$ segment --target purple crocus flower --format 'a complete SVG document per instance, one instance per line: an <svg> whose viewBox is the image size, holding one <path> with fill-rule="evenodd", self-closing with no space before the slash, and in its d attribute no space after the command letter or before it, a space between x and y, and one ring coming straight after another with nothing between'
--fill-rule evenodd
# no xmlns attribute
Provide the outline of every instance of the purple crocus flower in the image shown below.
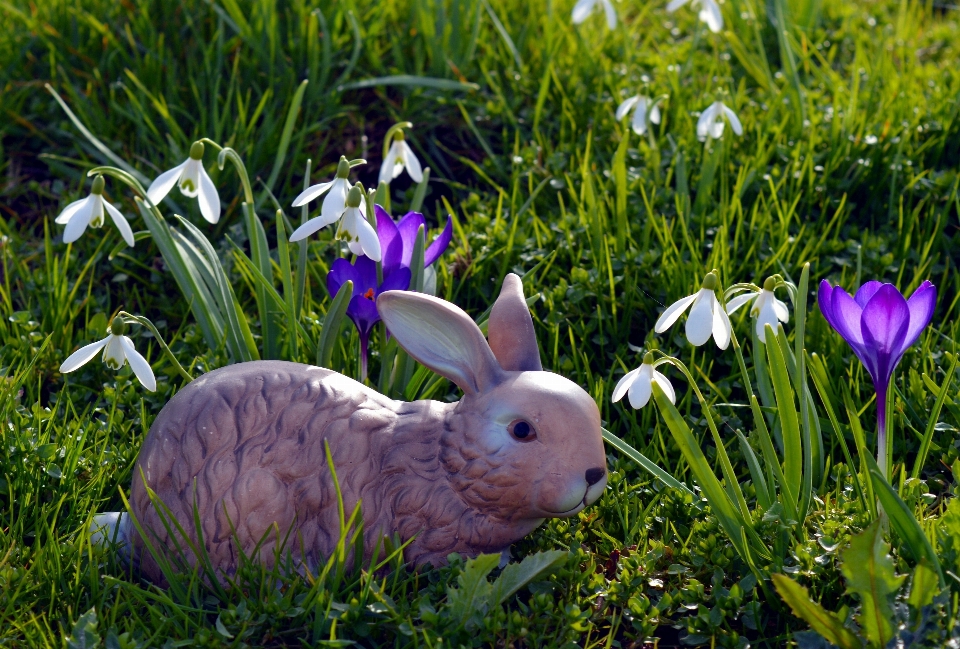
<svg viewBox="0 0 960 649"><path fill-rule="evenodd" d="M839 286L833 287L824 279L820 284L818 298L820 309L828 323L846 340L871 376L877 396L878 418L878 465L886 478L886 402L888 387L894 371L906 350L915 343L932 318L936 303L936 288L930 281L924 281L907 300L894 285L877 281L866 282L853 298Z"/></svg>
<svg viewBox="0 0 960 649"><path fill-rule="evenodd" d="M416 212L409 212L398 222L394 222L391 216L380 206L376 205L377 230L382 252L382 264L385 276L396 267L409 268L412 261L413 252L419 227L426 224L423 214ZM452 218L448 216L446 226L439 236L424 249L424 268L428 267L439 258L452 240Z"/></svg>
<svg viewBox="0 0 960 649"><path fill-rule="evenodd" d="M359 333L361 349L361 380L367 376L368 342L375 324L381 319L376 306L376 299L382 292L390 290L408 290L412 272L408 268L398 267L388 274L384 273L383 283L378 284L376 262L364 256L359 256L352 264L343 257L335 260L327 276L327 287L331 296L335 296L343 284L349 280L353 281L353 295L347 307L346 313L354 323Z"/></svg>

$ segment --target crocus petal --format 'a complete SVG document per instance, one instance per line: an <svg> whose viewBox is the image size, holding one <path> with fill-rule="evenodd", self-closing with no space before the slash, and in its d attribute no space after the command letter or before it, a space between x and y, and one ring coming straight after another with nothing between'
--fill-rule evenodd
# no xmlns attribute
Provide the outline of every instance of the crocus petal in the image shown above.
<svg viewBox="0 0 960 649"><path fill-rule="evenodd" d="M198 200L201 213L205 220L212 224L217 223L220 217L221 206L219 196L215 186L202 164L198 164L199 170L199 185Z"/></svg>
<svg viewBox="0 0 960 649"><path fill-rule="evenodd" d="M572 11L572 20L574 24L580 24L586 20L586 19L593 10L596 0L578 0Z"/></svg>
<svg viewBox="0 0 960 649"><path fill-rule="evenodd" d="M608 28L611 30L615 29L617 24L617 16L614 8L610 0L601 0L605 13Z"/></svg>
<svg viewBox="0 0 960 649"><path fill-rule="evenodd" d="M423 226L426 234L426 224L424 216L418 212L408 212L400 221L397 225L402 242L402 248L401 265L407 267L411 265L413 251L420 226Z"/></svg>
<svg viewBox="0 0 960 649"><path fill-rule="evenodd" d="M624 375L618 382L613 392L612 398L612 402L615 403L621 400L625 395L638 375L641 368L638 367Z"/></svg>
<svg viewBox="0 0 960 649"><path fill-rule="evenodd" d="M698 297L699 293L688 296L677 301L668 307L661 315L658 319L655 325L655 333L662 333L674 323L680 316Z"/></svg>
<svg viewBox="0 0 960 649"><path fill-rule="evenodd" d="M409 290L412 274L409 268L400 267L396 269L384 278L383 282L376 291L377 296L383 292L391 290Z"/></svg>
<svg viewBox="0 0 960 649"><path fill-rule="evenodd" d="M871 280L861 286L858 290L854 297L854 299L861 308L864 308L870 300L883 285L883 283L875 280Z"/></svg>
<svg viewBox="0 0 960 649"><path fill-rule="evenodd" d="M699 13L699 19L703 22L707 24L709 29L714 33L719 33L723 27L723 20L719 5L713 0L701 0L701 9Z"/></svg>
<svg viewBox="0 0 960 649"><path fill-rule="evenodd" d="M716 296L711 291L711 295L713 302L713 337L719 349L724 350L728 347L732 334L732 327L728 316L725 311L721 308Z"/></svg>
<svg viewBox="0 0 960 649"><path fill-rule="evenodd" d="M377 234L380 242L383 268L385 273L401 265L403 252L403 242L397 225L386 211L379 205L374 205L377 222Z"/></svg>
<svg viewBox="0 0 960 649"><path fill-rule="evenodd" d="M414 182L419 183L423 181L423 175L421 165L409 144L405 141L400 142L403 162L409 175Z"/></svg>
<svg viewBox="0 0 960 649"><path fill-rule="evenodd" d="M715 294L707 289L701 289L691 308L686 321L686 335L689 342L695 346L700 346L709 340L714 330L714 303L716 299Z"/></svg>
<svg viewBox="0 0 960 649"><path fill-rule="evenodd" d="M430 266L438 259L448 246L452 238L452 217L448 215L448 219L446 225L440 234L427 248L424 256L425 266Z"/></svg>
<svg viewBox="0 0 960 649"><path fill-rule="evenodd" d="M674 388L666 376L655 370L652 370L652 380L657 383L671 402L671 403L676 404L676 396Z"/></svg>
<svg viewBox="0 0 960 649"><path fill-rule="evenodd" d="M871 375L877 390L885 390L894 369L901 356L902 346L909 328L910 312L906 301L897 289L892 284L884 284L876 293L864 309L861 318L861 329L869 361L864 363Z"/></svg>
<svg viewBox="0 0 960 649"><path fill-rule="evenodd" d="M183 195L190 198L194 198L198 196L200 189L200 172L204 169L200 160L189 158L186 162L184 166L178 182L178 187Z"/></svg>
<svg viewBox="0 0 960 649"><path fill-rule="evenodd" d="M644 407L648 402L652 393L652 365L646 364L641 365L639 374L633 382L628 390L628 399L631 405L635 410Z"/></svg>
<svg viewBox="0 0 960 649"><path fill-rule="evenodd" d="M148 390L152 392L156 390L156 381L155 376L150 365L146 360L134 347L132 340L126 336L120 336L120 342L124 351L125 356L135 374L142 385Z"/></svg>
<svg viewBox="0 0 960 649"><path fill-rule="evenodd" d="M687 4L690 0L672 0L667 4L666 10L670 13L674 12L679 8Z"/></svg>
<svg viewBox="0 0 960 649"><path fill-rule="evenodd" d="M924 328L928 325L932 318L936 305L937 289L930 281L924 281L913 293L907 302L910 313L910 323L900 352L901 356L905 350L916 342Z"/></svg>
<svg viewBox="0 0 960 649"><path fill-rule="evenodd" d="M82 199L72 202L66 206L59 216L55 218L55 223L60 224L67 224L77 211L78 212L88 202L92 195L89 195Z"/></svg>
<svg viewBox="0 0 960 649"><path fill-rule="evenodd" d="M370 333L375 325L380 319L374 300L363 295L356 295L351 300L348 306L347 313L356 326L362 338L368 338Z"/></svg>
<svg viewBox="0 0 960 649"><path fill-rule="evenodd" d="M103 205L118 229L122 237L129 247L133 247L135 243L133 232L126 218L112 205L107 200L102 200Z"/></svg>
<svg viewBox="0 0 960 649"><path fill-rule="evenodd" d="M628 98L622 102L618 107L615 114L615 120L619 122L637 103L640 99L640 95L635 95Z"/></svg>
<svg viewBox="0 0 960 649"><path fill-rule="evenodd" d="M819 286L818 295L818 304L822 314L829 324L835 329L837 328L833 317L832 296L834 288L827 280L822 280Z"/></svg>
<svg viewBox="0 0 960 649"><path fill-rule="evenodd" d="M63 238L64 243L71 243L77 240L83 233L91 221L94 215L95 208L98 207L95 195L90 195L86 204L79 211L75 212L67 224L64 231Z"/></svg>
<svg viewBox="0 0 960 649"><path fill-rule="evenodd" d="M647 99L642 97L635 111L632 122L632 127L635 132L640 135L645 134L647 127Z"/></svg>
<svg viewBox="0 0 960 649"><path fill-rule="evenodd" d="M332 264L326 279L328 291L331 298L336 295L342 285L348 281L353 281L354 286L353 291L354 296L360 292L360 279L356 268L347 260L343 258L338 258Z"/></svg>
<svg viewBox="0 0 960 649"><path fill-rule="evenodd" d="M318 197L328 190L333 185L335 181L317 184L309 187L296 197L292 204L293 207L299 207L309 202Z"/></svg>
<svg viewBox="0 0 960 649"><path fill-rule="evenodd" d="M329 192L323 201L321 209L321 217L325 225L334 223L343 215L346 209L346 203L347 197L351 188L350 183L345 179L337 179L332 182Z"/></svg>
<svg viewBox="0 0 960 649"><path fill-rule="evenodd" d="M831 297L833 322L831 323L844 339L853 346L862 348L864 342L861 330L861 322L862 308L838 285L833 291Z"/></svg>
<svg viewBox="0 0 960 649"><path fill-rule="evenodd" d="M289 241L292 242L296 242L306 238L319 230L327 224L322 217L315 217L298 227L290 236Z"/></svg>
<svg viewBox="0 0 960 649"><path fill-rule="evenodd" d="M177 183L189 159L187 161L163 173L152 182L147 192L147 196L152 204L156 206L160 203Z"/></svg>
<svg viewBox="0 0 960 649"><path fill-rule="evenodd" d="M759 293L753 292L748 292L737 296L728 301L726 305L726 310L728 314L732 314L745 304L755 299L759 296Z"/></svg>
<svg viewBox="0 0 960 649"><path fill-rule="evenodd" d="M743 132L742 125L738 117L733 110L721 103L723 113L730 123L732 129L736 135L740 136Z"/></svg>
<svg viewBox="0 0 960 649"><path fill-rule="evenodd" d="M73 353L61 364L59 371L64 374L74 371L88 362L107 344L109 338L105 338L97 342L86 345Z"/></svg>

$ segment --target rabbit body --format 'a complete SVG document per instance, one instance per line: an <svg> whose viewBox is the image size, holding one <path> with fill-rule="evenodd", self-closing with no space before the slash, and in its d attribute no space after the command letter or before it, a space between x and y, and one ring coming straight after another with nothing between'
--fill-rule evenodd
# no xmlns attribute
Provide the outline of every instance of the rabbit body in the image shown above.
<svg viewBox="0 0 960 649"><path fill-rule="evenodd" d="M503 334L503 314L491 316L491 340L504 371L474 323L456 307L428 296L382 299L377 303L398 340L415 357L456 382L466 393L459 403L395 401L341 374L317 367L281 361L256 361L227 366L204 375L185 386L161 411L146 438L133 473L130 508L157 552L182 553L192 566L197 560L187 547L174 525L161 519L173 517L194 543L198 542L194 521L199 519L203 545L213 567L226 575L235 571L240 561L238 546L254 559L270 565L280 544L302 569L313 571L333 553L341 534L337 490L325 452L328 445L347 518L358 504L361 508L365 560L387 536L413 541L403 551L407 562L442 565L451 551L468 555L502 551L537 527L546 517L574 515L597 498L606 481L599 413L594 402L581 388L557 375L539 370L539 355L524 357L515 345L523 343ZM463 338L439 343L441 360L433 357L437 347L418 348L403 317L420 318L420 310L436 308L442 336L459 326ZM128 520L121 534L129 543L133 560L151 581L165 583L160 567ZM160 514L148 492L148 487L170 512ZM444 355L466 354L452 370Z"/></svg>

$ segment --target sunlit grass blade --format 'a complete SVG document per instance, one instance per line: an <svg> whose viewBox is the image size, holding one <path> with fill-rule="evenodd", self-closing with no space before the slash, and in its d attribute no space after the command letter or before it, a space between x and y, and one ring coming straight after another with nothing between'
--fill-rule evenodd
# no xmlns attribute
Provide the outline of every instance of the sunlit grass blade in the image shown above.
<svg viewBox="0 0 960 649"><path fill-rule="evenodd" d="M334 342L339 334L340 327L353 294L353 282L348 279L340 288L328 307L317 348L317 366L329 368L332 355Z"/></svg>

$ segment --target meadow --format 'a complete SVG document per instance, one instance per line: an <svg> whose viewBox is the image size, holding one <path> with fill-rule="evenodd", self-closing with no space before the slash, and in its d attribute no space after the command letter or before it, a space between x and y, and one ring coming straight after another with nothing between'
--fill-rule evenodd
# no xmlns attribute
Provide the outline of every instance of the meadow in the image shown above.
<svg viewBox="0 0 960 649"><path fill-rule="evenodd" d="M616 1L616 26L610 30L602 6L574 25L572 2L499 0L198 1L0 0L0 412L0 647L358 646L435 647L958 647L960 637L960 396L957 392L960 219L960 27L955 6L929 0L725 0L720 30L699 19L711 1L667 10L666 2ZM396 218L418 207L432 241L452 217L453 241L435 265L435 292L482 322L508 271L523 276L545 368L575 381L596 400L607 433L608 486L598 502L572 518L550 520L511 548L511 566L455 556L448 566L413 571L394 552L382 565L349 567L338 555L316 576L248 563L225 585L186 571L160 590L89 536L93 514L124 509L140 447L155 416L190 377L251 357L318 363L360 379L359 335L328 293L327 273L345 250L331 227L293 244L287 234L320 209L290 206L306 186L334 178L340 158L368 160L350 172L366 188L377 189L384 139L394 124L408 121L406 140L430 175L420 184L403 174L372 196ZM908 297L929 279L938 291L932 319L896 367L884 399L888 440L878 448L878 390L861 361L820 311L818 285L825 279L852 292L873 279L891 284ZM158 220L117 173L105 172L105 197L129 219L137 241L129 248L110 219L68 244L55 219L67 205L90 194L89 169L118 166L144 185L182 161L201 137L235 151L250 179L245 185L230 160L218 167L212 143L203 160L223 203L218 222L209 224L193 199L172 191ZM711 270L723 288L758 292L770 276L790 320L760 342L748 307L731 314L733 344L692 346L680 325L655 333L666 307L698 290ZM71 352L100 339L120 310L150 319L127 332L156 373L156 391L146 391L128 364L115 372L97 359L66 375L59 370ZM455 385L403 361L379 329L372 338L367 381L393 397L456 400ZM612 398L622 376L654 358L676 392L675 405L658 387L642 409ZM190 236L216 295L199 290L189 299L169 246ZM659 119L637 133L616 108L634 94L658 99ZM698 138L698 119L718 100L736 112L743 134L728 120L720 138ZM509 596L493 586L514 580Z"/></svg>

